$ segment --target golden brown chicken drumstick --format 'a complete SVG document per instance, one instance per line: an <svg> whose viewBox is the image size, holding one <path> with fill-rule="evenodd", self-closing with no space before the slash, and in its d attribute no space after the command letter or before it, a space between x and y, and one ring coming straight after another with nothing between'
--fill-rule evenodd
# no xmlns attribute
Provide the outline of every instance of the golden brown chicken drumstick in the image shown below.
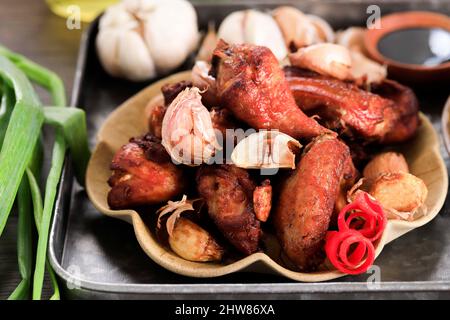
<svg viewBox="0 0 450 320"><path fill-rule="evenodd" d="M382 84L374 86L379 91L373 92L365 91L353 83L343 81L307 70L293 67L286 67L285 72L291 90L299 107L308 115L317 115L325 122L325 126L351 137L355 135L369 141L385 143L395 143L405 141L414 135L419 123L418 112L418 102L413 92L408 88L390 80L385 80Z"/></svg>
<svg viewBox="0 0 450 320"><path fill-rule="evenodd" d="M201 196L206 202L209 215L222 233L234 247L243 253L248 255L257 251L259 241L261 234L260 223L257 219L254 211L253 200L253 193L256 187L255 183L251 180L246 170L230 165L219 165L217 166L203 166L198 170L196 179L198 191Z"/></svg>
<svg viewBox="0 0 450 320"><path fill-rule="evenodd" d="M140 137L130 139L129 143L121 147L114 157L111 164L112 175L108 181L108 183L112 188L108 194L108 204L113 209L122 209L129 208L141 205L149 205L164 202L183 192L184 187L183 170L172 163L169 155L161 144L159 139L149 134Z"/></svg>
<svg viewBox="0 0 450 320"><path fill-rule="evenodd" d="M305 152L294 172L282 185L277 208L274 213L274 219L277 235L288 258L302 271L312 271L324 260L323 248L324 238L328 229L340 186L343 178L350 178L349 173L355 168L349 170L350 152L348 147L341 141L330 135L323 135L315 139L305 148Z"/></svg>
<svg viewBox="0 0 450 320"><path fill-rule="evenodd" d="M265 47L246 44L230 45L221 40L213 53L212 64L210 74L216 78L217 93L222 105L232 111L235 117L256 129L277 129L295 138L311 138L329 131L314 120L306 116L297 106L285 78L283 71L280 67L278 61L271 51Z"/></svg>

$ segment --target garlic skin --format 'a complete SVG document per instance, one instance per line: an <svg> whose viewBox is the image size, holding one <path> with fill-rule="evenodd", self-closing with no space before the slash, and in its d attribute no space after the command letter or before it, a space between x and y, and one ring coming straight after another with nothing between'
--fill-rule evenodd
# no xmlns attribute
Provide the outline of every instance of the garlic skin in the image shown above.
<svg viewBox="0 0 450 320"><path fill-rule="evenodd" d="M313 24L316 29L318 38L319 38L321 42L334 42L335 38L335 34L334 31L327 21L320 17L315 15L308 14L306 16L311 23Z"/></svg>
<svg viewBox="0 0 450 320"><path fill-rule="evenodd" d="M368 58L359 51L355 49L350 51L352 61L351 72L352 76L358 83L361 79L363 83L379 83L386 79L387 75L387 67L376 62Z"/></svg>
<svg viewBox="0 0 450 320"><path fill-rule="evenodd" d="M349 27L349 28L337 32L336 37L336 43L340 45L344 46L351 50L356 49L363 52L364 48L364 37L365 29L360 27Z"/></svg>
<svg viewBox="0 0 450 320"><path fill-rule="evenodd" d="M216 32L214 25L211 21L208 25L208 30L200 46L196 59L197 61L201 61L210 62L212 57L213 52L217 45L219 39Z"/></svg>
<svg viewBox="0 0 450 320"><path fill-rule="evenodd" d="M122 77L134 81L143 81L169 72L181 65L198 44L199 37L196 12L191 4L186 0L125 0L108 8L100 19L99 30L96 40L96 45L99 58L102 65L107 72L113 76Z"/></svg>
<svg viewBox="0 0 450 320"><path fill-rule="evenodd" d="M318 73L331 76L341 80L352 79L351 69L352 65L352 61L350 52L346 47L339 45L328 43L319 43L300 49L295 53L289 55L290 62L294 66L309 69Z"/></svg>
<svg viewBox="0 0 450 320"><path fill-rule="evenodd" d="M204 61L196 61L192 70L191 75L191 80L194 86L202 90L208 90L215 94L216 94L216 79L210 75L209 76L209 72L211 65Z"/></svg>
<svg viewBox="0 0 450 320"><path fill-rule="evenodd" d="M253 10L243 10L234 12L227 16L220 25L218 32L218 38L221 38L229 43L235 44L246 43L268 47L280 61L285 58L287 54L287 49L284 42L283 36L275 20L268 14Z"/></svg>
<svg viewBox="0 0 450 320"><path fill-rule="evenodd" d="M289 135L276 131L271 131L263 130L252 134L251 134L239 142L234 149L231 155L231 160L237 167L249 169L259 169L286 168L295 169L295 152L301 148L301 144Z"/></svg>
<svg viewBox="0 0 450 320"><path fill-rule="evenodd" d="M351 73L353 78L358 82L367 83L381 83L387 76L387 67L376 62L368 58L366 52L364 44L364 39L365 29L358 27L351 27L347 29L339 32L338 31L336 40L337 44L341 45L349 49L352 61Z"/></svg>
<svg viewBox="0 0 450 320"><path fill-rule="evenodd" d="M193 86L199 88L202 92L202 96L203 100L207 106L219 105L220 103L217 93L216 79L208 74L211 66L208 62L202 61L196 61L193 68L191 72L191 79Z"/></svg>
<svg viewBox="0 0 450 320"><path fill-rule="evenodd" d="M321 42L316 27L308 17L308 16L296 8L288 6L282 6L275 9L272 13L274 18L281 30L283 35L286 46L290 48L292 47L299 48L319 42Z"/></svg>
<svg viewBox="0 0 450 320"><path fill-rule="evenodd" d="M203 163L207 163L215 154L215 151L221 149L216 137L209 112L206 107L202 104L201 99L200 90L195 87L187 88L178 95L169 106L164 116L162 126L162 144L175 162L184 164L190 166L197 166Z"/></svg>

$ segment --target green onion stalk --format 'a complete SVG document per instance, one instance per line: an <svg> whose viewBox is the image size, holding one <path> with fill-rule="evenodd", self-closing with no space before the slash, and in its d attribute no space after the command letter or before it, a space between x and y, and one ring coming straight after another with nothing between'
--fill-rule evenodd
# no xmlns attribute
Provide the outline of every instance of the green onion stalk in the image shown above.
<svg viewBox="0 0 450 320"><path fill-rule="evenodd" d="M45 271L47 268L54 292L52 299L59 299L59 289L57 285L56 277L47 260L48 237L55 199L67 148L71 152L77 179L84 186L84 175L90 155L87 140L85 115L82 110L75 108L66 108L66 97L63 82L55 73L27 59L0 46L0 89L2 96L0 109L0 237L16 199L19 217L18 226L18 254L19 270L22 280L9 298L14 299L24 299L29 297L31 286L33 299L41 299ZM42 154L42 145L40 139L41 127L45 123L56 127L55 138L52 154L51 166L45 185L44 201L37 182L41 174ZM36 94L30 80L47 89L52 97L53 107L43 107ZM32 229L33 219L38 233L37 250L33 274L33 248ZM34 278L31 284L31 274Z"/></svg>

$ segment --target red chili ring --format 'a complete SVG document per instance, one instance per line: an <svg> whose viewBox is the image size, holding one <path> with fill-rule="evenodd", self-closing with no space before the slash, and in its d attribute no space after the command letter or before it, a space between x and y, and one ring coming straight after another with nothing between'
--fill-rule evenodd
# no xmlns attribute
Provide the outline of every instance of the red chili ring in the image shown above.
<svg viewBox="0 0 450 320"><path fill-rule="evenodd" d="M353 275L363 273L373 264L375 257L375 250L371 241L364 237L358 232L354 230L349 230L340 232L332 231L327 233L325 249L328 258L335 268L344 273ZM350 248L352 244L358 244L354 250L350 254Z"/></svg>
<svg viewBox="0 0 450 320"><path fill-rule="evenodd" d="M338 227L340 231L351 230L349 229L358 231L373 242L380 238L387 224L387 219L381 206L376 201L372 200L368 194L364 192L360 192L357 196L354 202L350 203L342 209L338 216ZM357 219L355 218L362 218L364 222L361 227L351 222ZM347 218L347 213L353 210L354 211Z"/></svg>

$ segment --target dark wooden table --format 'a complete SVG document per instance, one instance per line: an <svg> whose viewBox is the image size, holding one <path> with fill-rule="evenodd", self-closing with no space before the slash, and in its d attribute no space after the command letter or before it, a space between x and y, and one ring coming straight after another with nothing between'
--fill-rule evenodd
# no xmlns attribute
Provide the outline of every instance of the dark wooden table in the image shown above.
<svg viewBox="0 0 450 320"><path fill-rule="evenodd" d="M0 0L0 44L24 55L38 63L51 69L61 76L65 83L68 99L72 88L80 37L82 32L86 25L82 25L81 30L69 30L66 26L66 20L55 15L49 10L44 0ZM5 299L14 289L20 281L17 264L16 247L16 237L17 217L13 214L9 219L5 230L0 239L0 299ZM46 282L46 296L50 290ZM44 102L48 97L42 96Z"/></svg>

